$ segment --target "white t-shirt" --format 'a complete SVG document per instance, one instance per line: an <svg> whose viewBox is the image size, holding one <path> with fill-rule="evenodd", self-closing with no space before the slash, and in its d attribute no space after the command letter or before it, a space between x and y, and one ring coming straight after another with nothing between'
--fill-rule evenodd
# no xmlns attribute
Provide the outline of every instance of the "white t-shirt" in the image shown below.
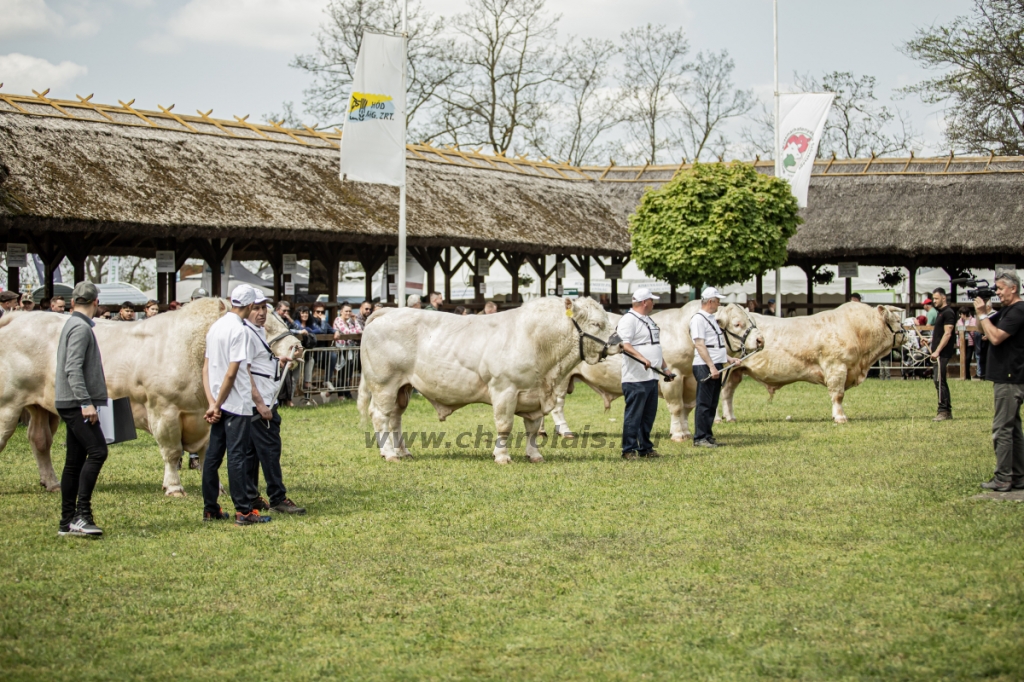
<svg viewBox="0 0 1024 682"><path fill-rule="evenodd" d="M232 389L222 406L222 410L239 415L251 415L254 406L252 400L250 378L248 367L251 361L248 351L247 335L240 317L232 312L228 312L213 324L207 334L205 356L209 361L209 377L212 393L216 400L230 363L239 361L240 365Z"/></svg>
<svg viewBox="0 0 1024 682"><path fill-rule="evenodd" d="M278 382L273 379L278 373L279 363L267 344L265 328L259 327L248 322L244 322L250 362L250 370L253 380L265 405L272 409L277 402L278 390Z"/></svg>
<svg viewBox="0 0 1024 682"><path fill-rule="evenodd" d="M622 317L617 326L617 332L623 342L631 344L637 352L650 361L652 367L661 369L663 362L663 355L660 343L660 330L656 323L648 316L640 315L631 310ZM638 362L623 355L622 362L621 379L622 383L649 381L658 379L655 373Z"/></svg>
<svg viewBox="0 0 1024 682"><path fill-rule="evenodd" d="M703 311L697 311L693 316L690 323L690 335L693 340L703 339L712 360L716 365L727 362L727 351L725 337L714 316ZM707 364L701 356L695 350L693 361L694 366Z"/></svg>

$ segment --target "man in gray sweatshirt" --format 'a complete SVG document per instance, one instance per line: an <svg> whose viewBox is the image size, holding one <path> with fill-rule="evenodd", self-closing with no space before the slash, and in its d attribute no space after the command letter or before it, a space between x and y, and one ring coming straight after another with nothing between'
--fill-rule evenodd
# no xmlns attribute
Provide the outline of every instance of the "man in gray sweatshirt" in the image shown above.
<svg viewBox="0 0 1024 682"><path fill-rule="evenodd" d="M75 286L72 297L73 312L61 331L57 352L55 380L55 407L66 425L66 459L61 480L62 512L58 535L97 538L102 537L102 530L95 525L91 505L91 496L109 449L99 424L97 406L107 404L107 391L100 352L92 329L98 305L98 288L90 282L80 282Z"/></svg>

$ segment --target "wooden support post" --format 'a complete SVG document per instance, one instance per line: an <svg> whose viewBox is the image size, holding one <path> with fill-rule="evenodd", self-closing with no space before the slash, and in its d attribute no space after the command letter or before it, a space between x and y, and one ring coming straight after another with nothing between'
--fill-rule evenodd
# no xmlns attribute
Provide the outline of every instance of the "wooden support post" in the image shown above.
<svg viewBox="0 0 1024 682"><path fill-rule="evenodd" d="M565 259L564 255L558 254L555 257L555 287L556 295L564 295L564 289L562 285L562 278L559 274L558 268L559 264L564 263Z"/></svg>
<svg viewBox="0 0 1024 682"><path fill-rule="evenodd" d="M966 338L965 330L959 327L957 331L959 344L959 372L961 380L966 380L968 375L968 363L964 361L966 357L964 351L966 348Z"/></svg>
<svg viewBox="0 0 1024 682"><path fill-rule="evenodd" d="M677 288L675 284L670 284L670 304L674 307L677 303Z"/></svg>
<svg viewBox="0 0 1024 682"><path fill-rule="evenodd" d="M452 260L451 251L451 247L443 249L443 255L440 261L444 280L444 301L449 304L451 300L451 270L450 265Z"/></svg>
<svg viewBox="0 0 1024 682"><path fill-rule="evenodd" d="M581 256L580 260L582 268L582 272L584 283L584 290L583 295L587 297L591 297L591 265L589 256Z"/></svg>
<svg viewBox="0 0 1024 682"><path fill-rule="evenodd" d="M852 278L848 277L843 279L845 279L845 302L849 302L851 298L852 294Z"/></svg>
<svg viewBox="0 0 1024 682"><path fill-rule="evenodd" d="M912 261L908 267L909 275L909 281L908 283L909 291L906 304L908 317L916 317L916 299L917 267L916 261Z"/></svg>
<svg viewBox="0 0 1024 682"><path fill-rule="evenodd" d="M474 251L475 256L473 264L473 275L472 279L474 291L474 301L479 304L484 303L485 292L481 290L485 284L485 277L477 274L478 268L477 264L487 259L487 254L486 249L479 248Z"/></svg>
<svg viewBox="0 0 1024 682"><path fill-rule="evenodd" d="M8 270L8 290L20 293L20 268L16 267L10 267Z"/></svg>
<svg viewBox="0 0 1024 682"><path fill-rule="evenodd" d="M759 313L762 309L763 303L763 274L758 274L755 279L755 284L756 288L755 297L757 310Z"/></svg>
<svg viewBox="0 0 1024 682"><path fill-rule="evenodd" d="M807 308L806 306L807 315L813 315L814 307L813 302L814 288L813 275L816 269L814 265L805 268L805 272L807 277Z"/></svg>
<svg viewBox="0 0 1024 682"><path fill-rule="evenodd" d="M168 274L160 271L157 275L157 285L156 283L157 300L161 307L168 305L167 290L167 284Z"/></svg>

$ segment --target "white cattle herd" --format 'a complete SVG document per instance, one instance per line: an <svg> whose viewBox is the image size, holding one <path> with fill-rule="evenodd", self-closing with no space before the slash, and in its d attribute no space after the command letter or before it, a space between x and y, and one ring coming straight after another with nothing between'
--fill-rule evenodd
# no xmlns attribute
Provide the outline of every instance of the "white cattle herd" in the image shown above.
<svg viewBox="0 0 1024 682"><path fill-rule="evenodd" d="M589 297L572 300L549 297L531 301L516 309L485 316L459 316L427 310L385 308L369 318L361 343L362 375L358 399L359 412L373 424L382 458L392 462L410 456L402 435L402 417L414 389L430 402L442 421L458 408L479 402L492 405L497 436L492 454L496 463L510 463L509 438L516 415L523 419L527 438L524 451L531 462L544 461L536 441L546 415L552 413L558 432L569 433L563 410L565 397L581 381L603 396L607 408L621 394L621 345L614 332L617 319ZM204 299L172 312L134 323L98 321L94 330L99 344L110 398L130 397L137 426L150 432L158 443L165 469L163 487L168 495L183 496L179 470L183 451L205 454L210 425L202 418L207 406L201 379L206 332L226 309L225 301ZM836 423L848 420L841 406L846 390L861 383L876 360L905 343L899 308L850 303L809 317L780 319L750 314L737 305L723 305L715 315L727 338L730 355L746 357L723 387L722 417L733 422L732 395L743 376L750 376L773 390L798 380L827 386ZM48 312L13 312L0 318L0 451L5 447L24 412L29 416L28 439L38 467L41 485L49 491L60 490L49 453L58 421L54 405L55 348L66 316ZM692 371L693 349L688 323L700 304L694 302L652 315L660 330L667 368L680 379L660 386L671 415L671 438L679 442L691 437L686 418L695 405L696 385ZM269 315L266 328L275 355L296 359L302 348L278 317Z"/></svg>

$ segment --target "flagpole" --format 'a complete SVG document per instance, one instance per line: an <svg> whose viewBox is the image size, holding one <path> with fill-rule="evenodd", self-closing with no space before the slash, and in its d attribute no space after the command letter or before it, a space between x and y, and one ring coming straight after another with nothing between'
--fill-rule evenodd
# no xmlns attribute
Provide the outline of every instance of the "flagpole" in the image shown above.
<svg viewBox="0 0 1024 682"><path fill-rule="evenodd" d="M397 256L398 260L397 287L397 307L404 307L406 303L406 243L407 239L406 220L406 177L405 140L403 140L402 148L403 160L403 180L400 186L400 195L398 241ZM401 15L403 44L402 80L403 102L407 98L406 75L408 33L407 26L407 10L408 0L404 0ZM402 117L406 116L407 105L401 113ZM403 132L407 123L403 122Z"/></svg>
<svg viewBox="0 0 1024 682"><path fill-rule="evenodd" d="M773 0L774 63L774 159L775 167L774 174L777 179L782 177L781 155L780 122L779 62L778 53L778 0ZM783 317L783 307L781 266L775 270L775 281L776 317Z"/></svg>

